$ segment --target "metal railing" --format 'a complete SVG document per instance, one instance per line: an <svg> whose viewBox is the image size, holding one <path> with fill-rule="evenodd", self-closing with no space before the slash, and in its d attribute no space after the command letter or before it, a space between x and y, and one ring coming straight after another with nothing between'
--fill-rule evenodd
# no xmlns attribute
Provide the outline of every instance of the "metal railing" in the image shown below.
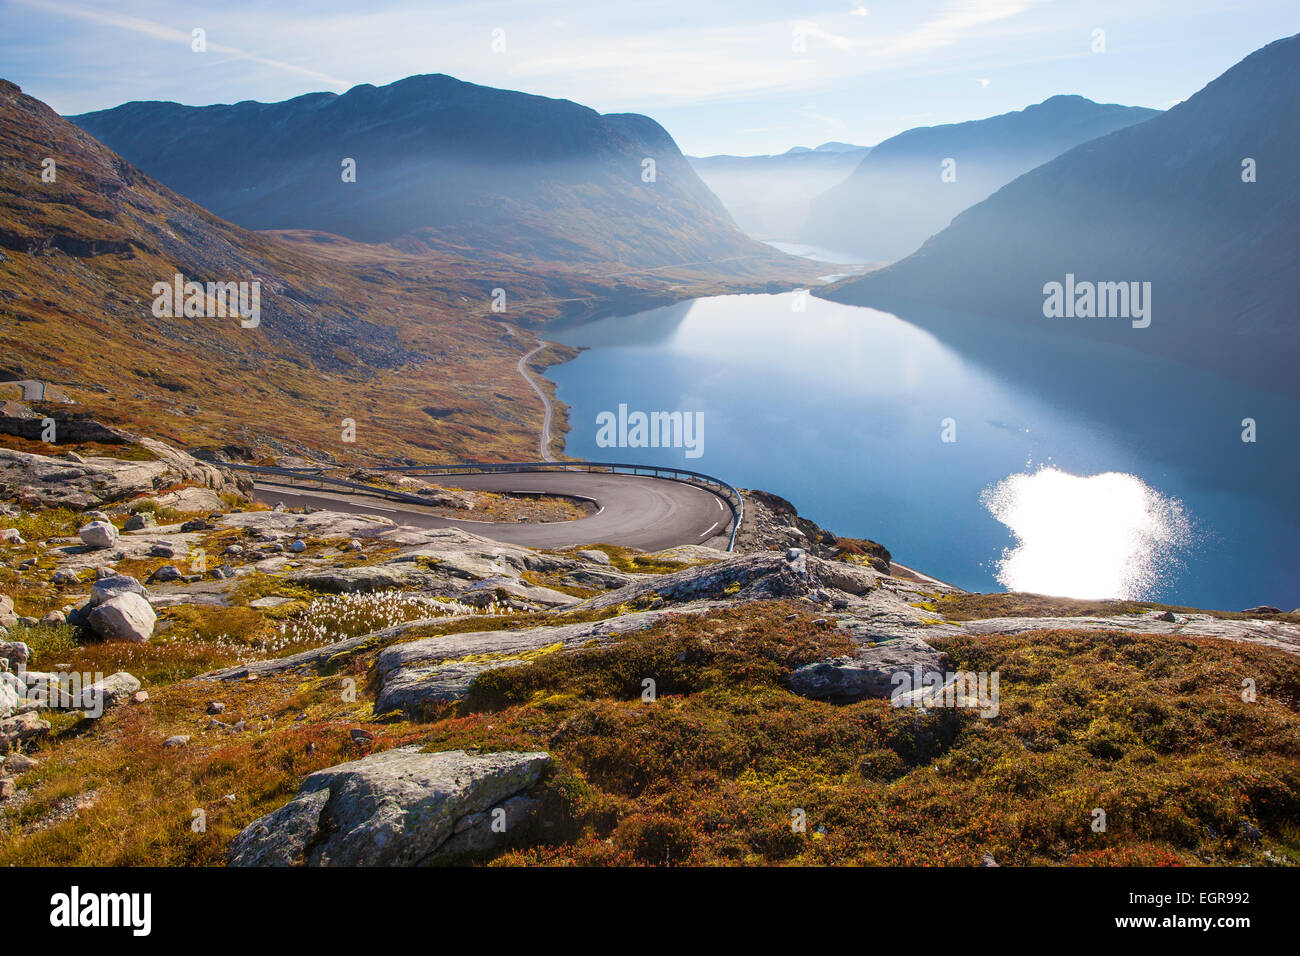
<svg viewBox="0 0 1300 956"><path fill-rule="evenodd" d="M704 473L672 467L606 462L560 462L471 463L443 465L347 466L356 470L399 473L423 477L450 477L455 475L571 471L598 472L652 477L704 486L727 502L732 514L732 526L727 551L733 551L744 514L744 500L738 489L726 482ZM232 462L211 462L219 467L282 478L290 482L311 483L362 492L406 503L429 505L429 501L422 496L326 475L324 471L337 470L339 466L315 466L292 468L269 466L258 466Z"/></svg>

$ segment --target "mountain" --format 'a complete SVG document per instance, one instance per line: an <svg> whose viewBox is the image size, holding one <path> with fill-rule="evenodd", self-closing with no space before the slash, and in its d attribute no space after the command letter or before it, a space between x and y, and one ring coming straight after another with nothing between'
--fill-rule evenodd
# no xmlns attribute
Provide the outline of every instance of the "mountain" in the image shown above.
<svg viewBox="0 0 1300 956"><path fill-rule="evenodd" d="M1070 336L1083 335L1190 361L1295 394L1299 333L1294 314L1300 291L1300 129L1300 38L1299 34L1263 47L1168 112L1078 147L1024 175L960 216L911 256L882 271L840 284L824 294L836 301L889 308L922 322L926 304L999 317ZM1067 273L1081 282L1151 282L1150 326L1141 329L1122 319L1045 318L1045 284L1066 282ZM1243 162L1254 159L1256 181L1246 183Z"/></svg>
<svg viewBox="0 0 1300 956"><path fill-rule="evenodd" d="M965 123L910 129L877 145L849 177L813 200L808 220L799 237L805 243L854 253L864 261L893 261L914 251L926 238L948 225L954 215L980 201L1017 176L1082 143L1158 115L1151 109L1100 104L1079 96L1055 96L1023 110Z"/></svg>
<svg viewBox="0 0 1300 956"><path fill-rule="evenodd" d="M525 255L538 260L583 264L636 263L644 268L752 256L771 262L773 252L746 238L694 172L667 132L649 117L629 114L602 115L576 103L465 83L445 75L418 75L381 87L359 85L343 94L313 93L282 102L191 107L169 102L136 102L70 119L152 176L219 215L252 230L307 229L412 250L455 248ZM355 182L343 182L344 160L355 160ZM647 159L654 162L654 182L642 181Z"/></svg>
<svg viewBox="0 0 1300 956"><path fill-rule="evenodd" d="M797 147L779 155L690 157L689 161L702 180L721 200L738 225L750 235L760 239L791 240L799 236L805 225L811 200L844 180L870 152L870 148L840 143L827 143L813 149Z"/></svg>
<svg viewBox="0 0 1300 956"><path fill-rule="evenodd" d="M180 444L235 444L267 455L307 451L346 458L417 457L421 460L518 459L534 456L544 410L515 364L538 343L523 326L643 308L719 291L717 272L678 269L649 274L628 267L614 276L479 251L401 250L317 232L258 233L230 224L166 187L8 81L0 81L0 380L33 378L50 383L108 423L129 426ZM172 284L177 273L199 282L256 284L261 307L257 327L245 328L237 316L208 317L155 314L155 283ZM492 312L492 289L508 289L508 312ZM357 442L340 443L343 418L356 421ZM777 269L770 279L790 287L797 273ZM655 132L640 123L643 140Z"/></svg>

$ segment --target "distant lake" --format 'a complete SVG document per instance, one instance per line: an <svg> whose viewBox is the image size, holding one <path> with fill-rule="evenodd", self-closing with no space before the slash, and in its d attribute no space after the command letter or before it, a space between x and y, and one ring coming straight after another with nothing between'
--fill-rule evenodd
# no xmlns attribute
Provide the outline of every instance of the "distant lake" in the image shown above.
<svg viewBox="0 0 1300 956"><path fill-rule="evenodd" d="M1126 349L1052 340L976 318L944 315L939 336L887 313L809 298L800 313L789 295L714 296L552 333L551 337L588 350L548 373L571 412L566 451L578 457L686 467L787 497L803 515L842 535L879 540L899 561L970 590L1014 589L1087 597L1125 596L1232 610L1265 603L1288 610L1300 604L1300 515L1295 492L1300 406L1279 397ZM626 410L701 412L704 426L700 458L687 458L685 448L610 448L597 446L597 415ZM1257 422L1257 442L1241 441L1243 417Z"/></svg>

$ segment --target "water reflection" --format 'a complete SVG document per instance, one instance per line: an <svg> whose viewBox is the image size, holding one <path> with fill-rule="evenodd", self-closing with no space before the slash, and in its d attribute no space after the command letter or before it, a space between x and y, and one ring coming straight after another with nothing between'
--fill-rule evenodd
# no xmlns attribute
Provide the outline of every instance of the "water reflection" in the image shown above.
<svg viewBox="0 0 1300 956"><path fill-rule="evenodd" d="M1141 599L1169 582L1192 541L1191 524L1181 501L1157 493L1134 475L1113 472L1079 477L1053 468L1042 468L1035 473L1012 475L981 494L983 505L1017 537L1018 545L1007 550L998 564L997 579L1009 590L1082 598Z"/></svg>

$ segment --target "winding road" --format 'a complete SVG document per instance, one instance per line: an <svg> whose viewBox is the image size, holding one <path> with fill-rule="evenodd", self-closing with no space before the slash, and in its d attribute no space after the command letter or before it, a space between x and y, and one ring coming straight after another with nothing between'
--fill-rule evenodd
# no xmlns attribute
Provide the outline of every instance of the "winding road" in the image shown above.
<svg viewBox="0 0 1300 956"><path fill-rule="evenodd" d="M544 409L544 417L539 440L539 449L541 460L549 462L557 461L549 452L551 422L553 415L552 404L549 398L526 369L526 364L532 357L545 348L547 343L541 341L536 347L521 357L517 366L519 373L528 383L542 401Z"/></svg>
<svg viewBox="0 0 1300 956"><path fill-rule="evenodd" d="M268 481L257 481L254 496L270 505L282 501L287 507L309 507L358 514L372 514L419 527L458 527L494 540L534 548L561 548L602 543L655 551L686 544L700 544L726 550L733 516L727 501L704 487L668 479L620 474L562 471L439 476L435 480L442 485L470 490L558 495L588 499L598 508L595 514L571 521L538 523L483 522L443 517L423 506L347 492L308 490Z"/></svg>

